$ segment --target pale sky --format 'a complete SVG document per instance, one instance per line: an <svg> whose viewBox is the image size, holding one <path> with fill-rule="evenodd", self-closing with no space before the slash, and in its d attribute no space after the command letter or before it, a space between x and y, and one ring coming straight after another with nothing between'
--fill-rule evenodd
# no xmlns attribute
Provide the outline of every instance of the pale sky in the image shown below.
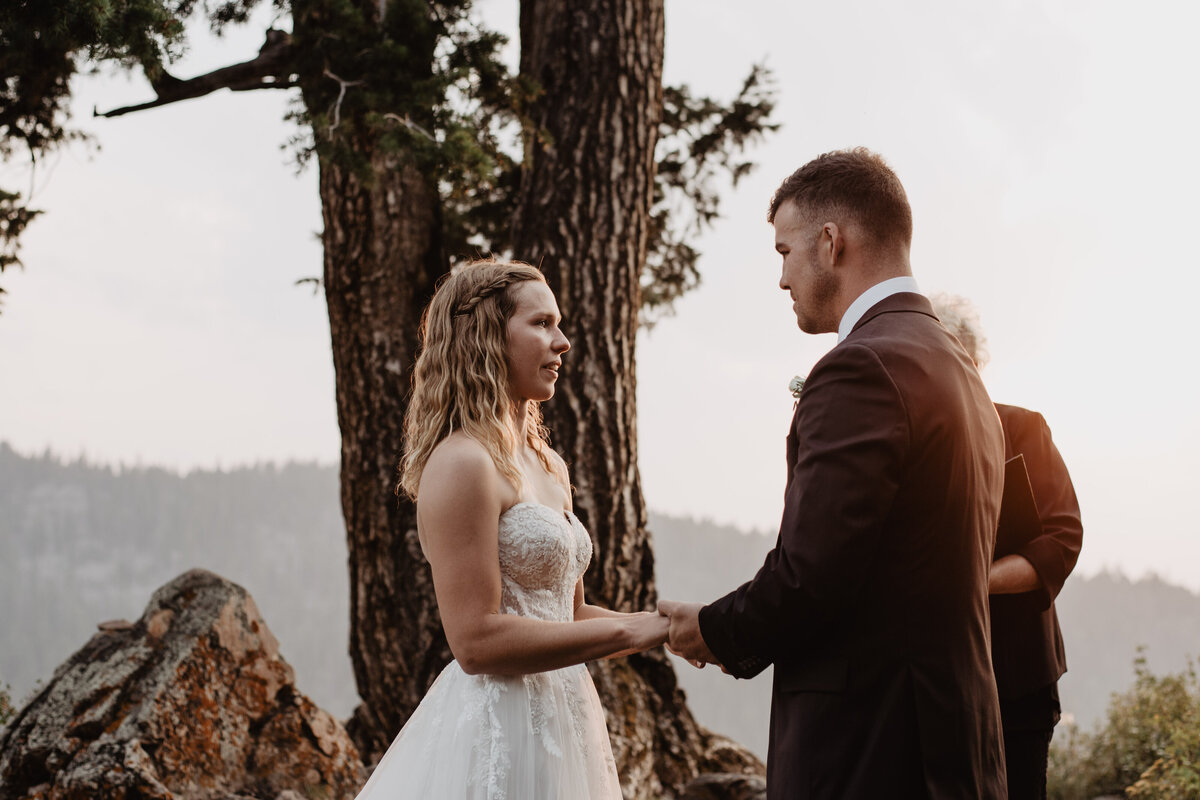
<svg viewBox="0 0 1200 800"><path fill-rule="evenodd" d="M834 340L799 333L779 280L766 204L779 180L821 151L862 144L888 157L907 189L915 215L914 273L925 292L950 291L970 297L980 310L992 357L983 374L994 398L1043 411L1075 480L1086 528L1080 572L1118 567L1133 578L1149 572L1200 591L1200 535L1191 503L1200 472L1200 421L1191 325L1200 269L1191 241L1200 209L1200 112L1195 102L1200 5L1182 2L959 2L806 4L667 0L666 80L721 97L732 96L752 63L763 60L776 72L780 131L751 153L760 169L724 197L723 218L699 243L704 284L639 343L639 461L651 509L774 530L781 510L790 377L807 372ZM315 168L298 175L288 153L287 92L221 94L111 120L91 119L90 112L151 99L145 80L108 71L77 80L76 124L96 135L101 151L70 148L36 170L34 204L48 212L28 229L22 256L27 268L6 272L0 282L8 291L0 321L0 437L24 453L52 450L101 462L191 468L301 459L335 463L339 452L328 325L323 299L293 282L322 272ZM198 27L192 53L172 71L183 77L254 56L269 18L260 14L256 27L215 40ZM478 0L492 25L516 34L516 0ZM29 170L9 165L2 185L30 185Z"/></svg>

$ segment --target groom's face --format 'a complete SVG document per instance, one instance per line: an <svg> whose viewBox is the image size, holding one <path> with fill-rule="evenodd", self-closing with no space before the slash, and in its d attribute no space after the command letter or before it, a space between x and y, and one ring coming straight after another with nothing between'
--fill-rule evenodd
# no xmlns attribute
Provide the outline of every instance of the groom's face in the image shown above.
<svg viewBox="0 0 1200 800"><path fill-rule="evenodd" d="M775 246L783 260L779 287L789 293L800 329L807 333L835 332L840 321L836 306L841 280L826 258L822 258L823 222L804 212L793 202L786 202L779 207L774 218Z"/></svg>

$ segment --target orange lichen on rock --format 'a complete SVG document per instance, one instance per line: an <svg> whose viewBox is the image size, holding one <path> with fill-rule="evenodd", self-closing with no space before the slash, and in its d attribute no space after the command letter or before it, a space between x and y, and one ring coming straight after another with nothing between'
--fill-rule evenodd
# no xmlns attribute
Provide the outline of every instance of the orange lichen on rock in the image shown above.
<svg viewBox="0 0 1200 800"><path fill-rule="evenodd" d="M358 752L340 724L296 689L293 670L279 654L279 644L243 588L203 570L192 570L157 590L138 622L109 623L55 672L53 677L0 734L0 800L71 800L87 798L156 800L250 798L351 798L364 780Z"/></svg>

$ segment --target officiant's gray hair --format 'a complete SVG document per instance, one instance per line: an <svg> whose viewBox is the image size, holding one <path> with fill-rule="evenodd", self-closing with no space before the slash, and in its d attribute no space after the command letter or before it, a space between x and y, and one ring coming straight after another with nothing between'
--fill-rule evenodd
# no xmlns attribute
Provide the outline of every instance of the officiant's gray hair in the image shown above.
<svg viewBox="0 0 1200 800"><path fill-rule="evenodd" d="M937 293L930 297L934 312L949 331L959 340L978 368L982 369L989 359L986 336L984 336L978 312L972 303L962 296L945 293Z"/></svg>

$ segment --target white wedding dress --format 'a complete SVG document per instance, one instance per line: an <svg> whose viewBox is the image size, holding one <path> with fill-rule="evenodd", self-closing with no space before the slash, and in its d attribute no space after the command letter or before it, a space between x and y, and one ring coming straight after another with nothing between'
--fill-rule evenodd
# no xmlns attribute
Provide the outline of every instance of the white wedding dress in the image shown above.
<svg viewBox="0 0 1200 800"><path fill-rule="evenodd" d="M356 798L362 800L620 800L621 794L602 707L585 665L514 677L466 674L454 660L440 674ZM591 539L578 518L535 502L521 502L506 510L499 519L499 556L502 584L501 613L547 620L572 621L575 584L593 557Z"/></svg>

